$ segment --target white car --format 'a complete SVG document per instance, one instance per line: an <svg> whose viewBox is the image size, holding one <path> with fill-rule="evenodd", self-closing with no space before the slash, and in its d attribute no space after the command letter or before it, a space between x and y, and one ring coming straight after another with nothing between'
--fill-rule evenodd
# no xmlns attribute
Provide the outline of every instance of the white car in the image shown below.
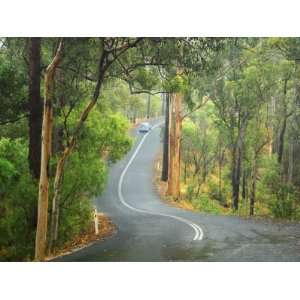
<svg viewBox="0 0 300 300"><path fill-rule="evenodd" d="M149 132L151 129L151 125L147 122L143 123L142 122L139 128L139 132L146 133L144 132Z"/></svg>

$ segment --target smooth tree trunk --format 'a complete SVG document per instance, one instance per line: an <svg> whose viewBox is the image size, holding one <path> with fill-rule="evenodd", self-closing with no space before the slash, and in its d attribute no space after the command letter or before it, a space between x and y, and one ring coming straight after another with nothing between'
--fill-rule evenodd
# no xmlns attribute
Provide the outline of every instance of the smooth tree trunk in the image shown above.
<svg viewBox="0 0 300 300"><path fill-rule="evenodd" d="M163 154L162 173L161 180L164 181L168 181L168 166L169 158L168 160L169 148L169 94L165 92L164 96L165 108L164 113L165 111L165 124L164 128L163 145Z"/></svg>
<svg viewBox="0 0 300 300"><path fill-rule="evenodd" d="M42 131L41 159L40 180L39 184L38 207L38 212L36 236L35 251L35 260L39 261L43 261L45 257L47 237L48 208L49 179L51 150L53 121L53 110L52 87L56 70L62 58L62 49L63 43L61 39L56 54L49 66L47 68L45 76L44 108L43 116Z"/></svg>
<svg viewBox="0 0 300 300"><path fill-rule="evenodd" d="M40 80L41 62L41 38L36 37L34 38L29 38L29 105L29 149L28 158L30 171L33 177L37 179L40 177L41 159L41 135L42 127L43 105L40 93Z"/></svg>

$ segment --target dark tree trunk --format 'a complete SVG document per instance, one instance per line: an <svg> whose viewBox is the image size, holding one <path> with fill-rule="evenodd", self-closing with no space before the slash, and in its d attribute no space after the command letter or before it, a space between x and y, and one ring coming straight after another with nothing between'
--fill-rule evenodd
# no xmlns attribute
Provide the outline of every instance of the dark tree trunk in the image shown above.
<svg viewBox="0 0 300 300"><path fill-rule="evenodd" d="M236 143L234 146L233 153L233 158L232 179L232 199L233 197L232 205L234 210L238 210L239 204L240 181L241 173L241 168L244 150L244 137L247 124L247 115L243 114L242 118L239 121L239 130Z"/></svg>
<svg viewBox="0 0 300 300"><path fill-rule="evenodd" d="M283 124L281 128L279 137L278 154L278 163L281 164L283 155L284 147L284 139L286 128L287 118L285 115L283 122Z"/></svg>
<svg viewBox="0 0 300 300"><path fill-rule="evenodd" d="M289 184L292 184L293 182L293 175L294 157L294 141L291 137L289 145L288 158L288 173L287 180Z"/></svg>
<svg viewBox="0 0 300 300"><path fill-rule="evenodd" d="M40 175L41 155L41 138L42 120L42 116L43 106L40 94L40 68L41 38L30 38L29 45L29 153L28 157L29 163L29 167L33 177L38 179Z"/></svg>
<svg viewBox="0 0 300 300"><path fill-rule="evenodd" d="M221 149L221 145L220 148L218 158L218 181L219 197L219 201L223 203L223 199L222 186L222 168L224 157L224 150Z"/></svg>
<svg viewBox="0 0 300 300"><path fill-rule="evenodd" d="M238 210L239 202L239 197L240 183L240 179L241 159L241 152L239 147L236 147L233 161L232 180L232 197L233 201L232 205L234 210Z"/></svg>
<svg viewBox="0 0 300 300"><path fill-rule="evenodd" d="M163 145L163 154L162 173L161 180L164 181L168 181L168 163L169 157L168 159L169 153L169 95L167 92L165 95L164 93L165 107L165 124L164 128Z"/></svg>
<svg viewBox="0 0 300 300"><path fill-rule="evenodd" d="M253 164L252 179L252 187L250 197L250 208L249 215L252 216L254 215L255 197L256 195L256 185L257 169L256 162L257 158L255 156Z"/></svg>
<svg viewBox="0 0 300 300"><path fill-rule="evenodd" d="M243 205L246 206L247 198L247 176L245 168L243 171L242 184L242 193Z"/></svg>
<svg viewBox="0 0 300 300"><path fill-rule="evenodd" d="M287 84L288 80L286 79L284 82L283 93L284 97L283 95L284 114L282 126L281 125L280 131L278 143L278 163L281 164L284 151L284 140L286 129L288 115L287 114L287 106L286 102L287 88Z"/></svg>

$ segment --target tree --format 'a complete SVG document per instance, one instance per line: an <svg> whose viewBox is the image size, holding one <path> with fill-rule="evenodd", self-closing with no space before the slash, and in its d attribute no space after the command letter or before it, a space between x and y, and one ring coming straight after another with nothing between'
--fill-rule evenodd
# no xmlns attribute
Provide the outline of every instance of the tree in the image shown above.
<svg viewBox="0 0 300 300"><path fill-rule="evenodd" d="M41 98L40 93L41 59L41 38L30 38L29 41L29 120L29 152L28 156L29 162L29 166L33 176L38 179L40 174L41 150L41 139L42 117L42 111L43 107Z"/></svg>
<svg viewBox="0 0 300 300"><path fill-rule="evenodd" d="M163 95L165 104L165 120L164 124L163 143L163 154L162 171L161 180L164 181L168 181L168 173L169 165L168 167L169 159L169 120L170 110L169 108L170 104L169 95L168 93L164 93Z"/></svg>
<svg viewBox="0 0 300 300"><path fill-rule="evenodd" d="M53 84L55 72L62 58L63 42L61 39L55 55L51 63L47 68L45 76L44 108L42 128L42 139L41 162L41 167L39 187L38 208L38 213L36 237L35 260L44 260L46 248L47 234L48 210L48 203L50 171L50 163L52 140L53 112Z"/></svg>
<svg viewBox="0 0 300 300"><path fill-rule="evenodd" d="M134 39L120 39L111 40L102 38L100 41L99 61L97 71L97 77L93 95L91 100L83 110L67 145L63 151L61 156L58 160L54 180L54 193L52 201L52 212L50 236L50 250L57 236L58 220L58 211L62 178L64 168L67 159L73 151L78 139L79 135L88 116L91 111L95 106L99 97L101 88L105 78L106 73L111 65L123 54L130 49L135 47L142 39L138 38ZM55 56L50 65L48 66L45 78L45 98L43 124L42 139L42 152L41 171L39 201L38 218L36 245L36 260L43 260L45 256L47 229L47 215L48 201L49 175L47 171L49 167L51 140L52 122L52 116L53 112L51 106L52 102L49 98L55 72L62 57L62 41L61 41Z"/></svg>

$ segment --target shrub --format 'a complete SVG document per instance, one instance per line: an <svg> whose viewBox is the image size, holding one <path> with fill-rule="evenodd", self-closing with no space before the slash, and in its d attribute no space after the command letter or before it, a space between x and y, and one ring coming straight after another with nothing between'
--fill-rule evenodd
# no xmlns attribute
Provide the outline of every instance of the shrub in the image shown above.
<svg viewBox="0 0 300 300"><path fill-rule="evenodd" d="M268 203L269 208L273 216L279 218L285 218L290 219L297 213L294 209L294 204L296 199L296 193L293 187L287 184L278 184L276 190L272 189L273 196L269 202Z"/></svg>
<svg viewBox="0 0 300 300"><path fill-rule="evenodd" d="M187 199L190 201L193 199L194 193L194 187L195 189L194 185L188 185L186 192Z"/></svg>
<svg viewBox="0 0 300 300"><path fill-rule="evenodd" d="M219 187L218 183L214 182L215 181L209 180L207 186L208 184L208 194L210 198L215 200L219 202L222 206L223 205L226 203L226 191L224 186L222 185L221 193L220 194Z"/></svg>
<svg viewBox="0 0 300 300"><path fill-rule="evenodd" d="M275 156L271 158L264 158L263 163L264 170L262 174L262 178L261 182L258 186L259 190L259 194L267 194L270 196L262 196L265 200L270 211L272 215L277 218L285 218L290 219L294 217L296 213L295 208L294 210L295 203L298 197L295 187L291 184L285 183L280 175L280 167L277 161Z"/></svg>
<svg viewBox="0 0 300 300"><path fill-rule="evenodd" d="M203 212L209 213L218 214L221 212L221 208L217 201L210 199L208 195L206 194L202 194L197 198L193 199L192 204L199 210Z"/></svg>
<svg viewBox="0 0 300 300"><path fill-rule="evenodd" d="M92 218L92 198L99 195L103 190L106 181L107 173L106 161L115 161L121 158L130 148L131 140L127 133L128 123L125 118L118 114L109 114L104 116L97 111L91 113L90 117L81 133L81 138L72 155L68 158L63 175L60 198L60 211L58 245L62 245L90 229ZM32 260L34 252L37 212L38 182L31 177L28 165L28 144L22 139L16 139L0 138L0 260L13 261ZM51 208L51 201L53 194L53 179L51 177L49 199L49 211ZM58 158L54 156L51 161L51 170L55 170L55 162Z"/></svg>
<svg viewBox="0 0 300 300"><path fill-rule="evenodd" d="M22 139L11 140L3 137L0 141L0 193L0 244L1 260L27 260L32 258L34 248L34 244L36 221L36 210L37 184L31 177L28 172L27 151L27 146Z"/></svg>

